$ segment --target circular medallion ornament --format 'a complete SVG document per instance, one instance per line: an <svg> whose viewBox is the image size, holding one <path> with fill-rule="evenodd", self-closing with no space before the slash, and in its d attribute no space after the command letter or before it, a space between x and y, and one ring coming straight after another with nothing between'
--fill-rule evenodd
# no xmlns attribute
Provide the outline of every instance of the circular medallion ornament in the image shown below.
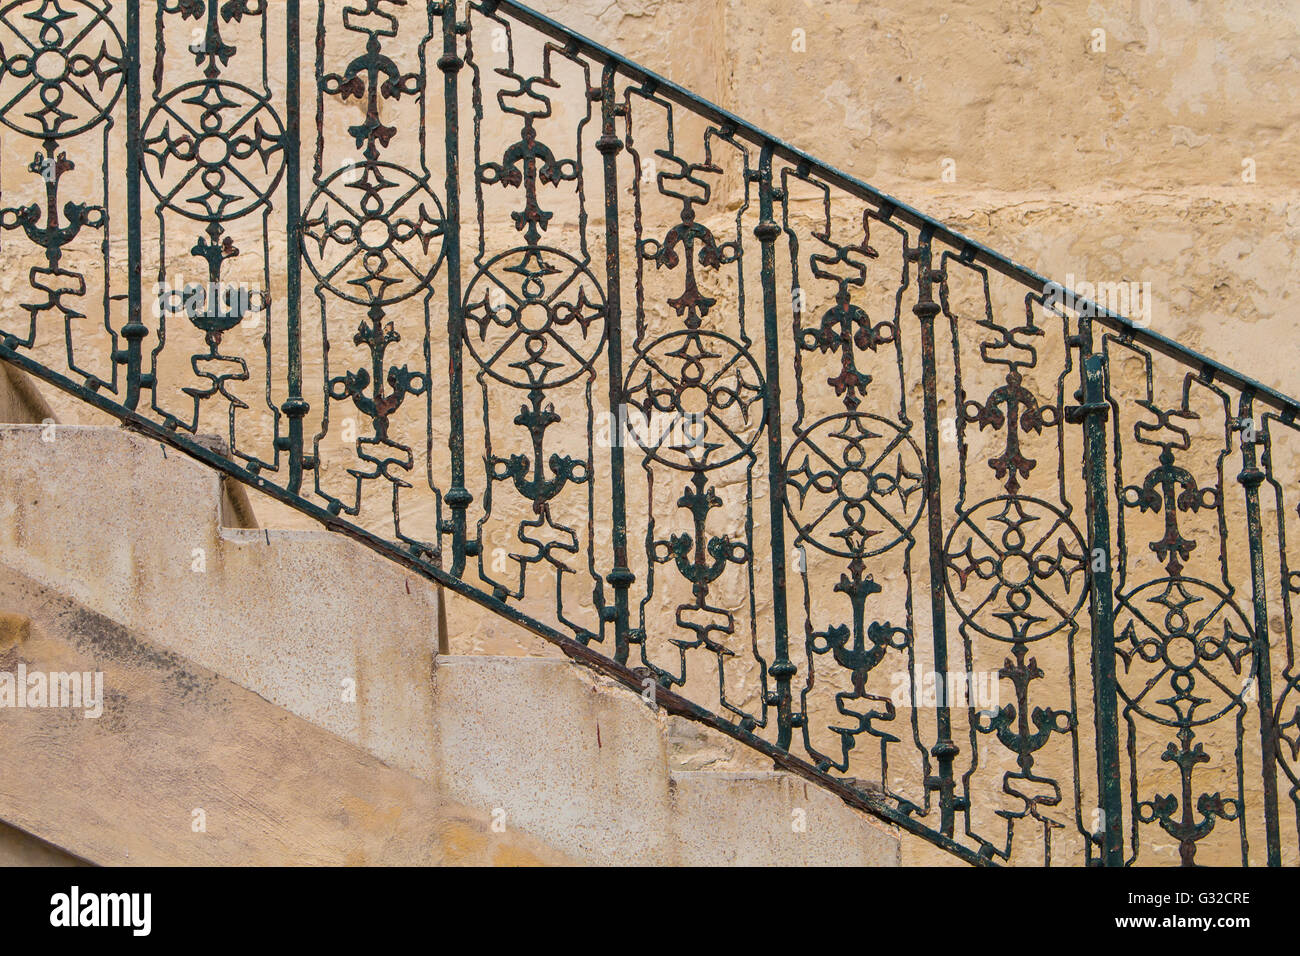
<svg viewBox="0 0 1300 956"><path fill-rule="evenodd" d="M316 278L336 296L352 303L368 306L388 306L427 290L443 259L445 248L445 214L440 199L430 190L426 179L390 163L372 160L335 171L320 186L309 203L303 224L303 253Z"/></svg>
<svg viewBox="0 0 1300 956"><path fill-rule="evenodd" d="M1116 651L1127 665L1120 669L1120 691L1135 711L1154 721L1172 726L1195 726L1213 721L1241 704L1250 690L1252 629L1229 596L1215 586L1196 579L1178 577L1151 581L1122 596L1116 617Z"/></svg>
<svg viewBox="0 0 1300 956"><path fill-rule="evenodd" d="M949 598L967 626L992 639L1014 643L1037 641L1052 635L1071 624L1087 597L1084 540L1067 516L1056 505L1031 497L1003 496L983 502L963 512L952 529L945 546L946 586Z"/></svg>
<svg viewBox="0 0 1300 956"><path fill-rule="evenodd" d="M591 370L604 345L607 322L605 294L588 268L564 251L545 247L524 247L501 254L487 262L471 281L465 296L465 342L487 375L516 388L549 388L563 385Z"/></svg>
<svg viewBox="0 0 1300 956"><path fill-rule="evenodd" d="M699 471L721 467L751 453L765 424L765 384L756 362L742 346L726 336L697 329L667 334L642 351L628 373L624 387L628 410L628 432L652 459L681 470Z"/></svg>
<svg viewBox="0 0 1300 956"><path fill-rule="evenodd" d="M1293 675L1287 683L1277 702L1274 723L1279 738L1278 759L1290 779L1295 783L1300 784L1300 680Z"/></svg>
<svg viewBox="0 0 1300 956"><path fill-rule="evenodd" d="M0 102L6 104L0 112L0 122L19 133L43 139L59 139L74 136L99 124L110 114L125 84L123 41L115 25L95 6L84 0L62 0L62 4L41 0L19 0L0 9Z"/></svg>
<svg viewBox="0 0 1300 956"><path fill-rule="evenodd" d="M268 202L283 173L285 133L281 121L264 96L243 85L222 80L208 79L186 84L169 92L153 109L143 124L144 178L163 207L199 222L221 222L239 218Z"/></svg>
<svg viewBox="0 0 1300 956"><path fill-rule="evenodd" d="M790 449L786 459L786 510L799 532L799 540L807 541L824 552L845 557L867 557L886 552L908 536L919 520L924 506L924 469L921 452L911 437L892 421L869 414L849 413L827 417L806 430Z"/></svg>

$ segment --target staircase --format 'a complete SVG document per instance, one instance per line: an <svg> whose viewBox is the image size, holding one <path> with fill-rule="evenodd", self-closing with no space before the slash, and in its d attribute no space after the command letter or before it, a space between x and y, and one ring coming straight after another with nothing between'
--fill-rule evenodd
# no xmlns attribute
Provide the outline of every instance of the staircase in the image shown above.
<svg viewBox="0 0 1300 956"><path fill-rule="evenodd" d="M560 659L439 654L439 646L458 643L439 628L437 589L337 535L223 526L220 482L214 472L123 429L31 424L0 427L8 493L0 515L0 596L15 635L0 656L5 672L102 672L106 694L102 718L6 709L2 745L6 766L23 767L0 787L0 819L53 846L95 864L602 864L897 865L898 833L783 772L722 773L671 769L666 721L635 696ZM95 495L85 495L87 461L99 463ZM117 504L112 522L102 520L107 501ZM192 830L197 810L205 829Z"/></svg>
<svg viewBox="0 0 1300 956"><path fill-rule="evenodd" d="M0 325L15 425L4 427L1 522L15 661L95 661L121 681L124 735L160 741L135 765L88 720L57 725L62 747L85 755L69 788L38 710L19 714L6 747L41 770L1 795L0 820L87 862L172 861L892 863L938 858L980 865L1292 864L1300 858L1300 681L1293 638L1298 402L1127 318L1139 293L1118 282L1069 290L514 1L116 4L90 0L71 9L39 2L4 24L1 233L27 269L18 306ZM167 829L232 780L218 841ZM195 778L184 771L203 739L221 741ZM126 780L144 787L132 815L115 808ZM296 860L286 825L321 834Z"/></svg>

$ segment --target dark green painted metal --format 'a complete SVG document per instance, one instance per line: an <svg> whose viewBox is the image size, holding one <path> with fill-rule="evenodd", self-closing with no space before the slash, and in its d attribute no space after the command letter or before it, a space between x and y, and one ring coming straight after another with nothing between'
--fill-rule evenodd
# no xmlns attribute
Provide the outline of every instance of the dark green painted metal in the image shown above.
<svg viewBox="0 0 1300 956"><path fill-rule="evenodd" d="M465 484L464 413L464 371L463 340L465 333L462 284L460 174L460 106L459 75L465 64L456 39L461 30L456 17L457 10L455 2L445 2L440 8L443 32L443 51L438 64L444 75L444 133L446 145L446 198L448 325L449 365L448 371L449 451L451 470L451 485L446 494L446 502L451 511L449 530L452 536L452 574L463 575L469 553L467 547L467 511L474 497Z"/></svg>
<svg viewBox="0 0 1300 956"><path fill-rule="evenodd" d="M1157 829L1175 843L1182 866L1195 866L1202 849L1235 837L1243 866L1251 864L1250 832L1262 823L1267 830L1268 813L1258 813L1246 785L1249 740L1246 723L1256 686L1249 676L1259 664L1258 634L1234 598L1239 586L1230 573L1224 466L1232 451L1231 432L1235 418L1229 393L1206 372L1184 371L1180 396L1173 402L1159 401L1152 392L1153 354L1129 338L1106 334L1101 347L1110 370L1108 396L1115 433L1111 456L1115 470L1116 655L1123 663L1116 680L1121 720L1127 729L1124 751L1129 781L1130 851L1125 863L1140 863L1144 856L1144 828ZM1113 352L1137 361L1145 373L1148 396L1136 402L1119 402L1114 385L1117 364ZM1205 438L1216 446L1213 456L1197 451L1185 424L1201 419L1209 406L1224 429ZM1162 518L1163 535L1146 541L1131 531L1129 524L1147 514ZM1217 525L1218 535L1187 527L1187 515L1208 510ZM1205 668L1216 660L1242 682L1237 690ZM1177 789L1164 793L1170 764L1177 775ZM1144 552L1155 554L1156 567L1132 559Z"/></svg>
<svg viewBox="0 0 1300 956"><path fill-rule="evenodd" d="M770 144L775 155L816 173L829 183L875 204L888 216L920 229L929 228L935 241L943 242L959 251L964 258L984 265L1029 288L1041 289L1050 284L1045 276L958 232L909 205L826 163L684 88L514 0L494 0L492 8L510 12L513 17L591 57L600 64L615 64L623 75L654 88L658 94L718 124L735 130L754 144ZM1073 296L1080 303L1086 305L1100 322L1160 352L1242 390L1251 389L1270 406L1293 415L1300 413L1300 401L1152 330L1135 324L1131 319L1085 297Z"/></svg>
<svg viewBox="0 0 1300 956"><path fill-rule="evenodd" d="M1288 731L1295 736L1300 730L1300 670L1293 636L1296 619L1289 596L1300 592L1300 580L1291 569L1293 565L1288 552L1287 513L1292 507L1287 498L1289 487L1294 487L1294 483L1285 484L1278 480L1274 462L1274 444L1286 436L1295 434L1297 423L1293 416L1265 413L1261 419L1262 464L1266 482L1272 490L1275 515L1275 536L1279 546L1281 591L1280 600L1285 645L1273 659L1281 663L1280 679L1276 689L1278 697L1275 712L1270 720L1275 746L1265 757L1270 762L1265 772L1284 773L1283 786L1288 782L1292 785L1286 795L1291 801L1296 826L1300 829L1300 770L1286 760L1287 750L1294 757L1296 744L1285 736ZM1293 708L1288 718L1287 707Z"/></svg>
<svg viewBox="0 0 1300 956"><path fill-rule="evenodd" d="M1132 864L1162 831L1187 863L1236 823L1244 863L1260 829L1272 866L1290 852L1278 813L1277 770L1298 779L1287 753L1300 729L1290 600L1300 582L1284 576L1285 671L1270 647L1268 565L1258 486L1275 487L1285 572L1285 482L1245 439L1240 448L1254 626L1227 619L1222 637L1200 638L1182 609L1215 594L1229 610L1239 583L1186 573L1197 543L1178 524L1182 512L1214 509L1228 547L1221 470L1232 448L1207 464L1178 441L1149 435L1195 417L1188 391L1238 403L1237 428L1263 403L1291 430L1300 404L1083 299L1066 312L1048 306L1042 277L511 0L406 5L373 0L351 15L330 4L156 3L153 77L142 75L143 5L67 0L103 45L81 55L53 5L12 0L70 66L38 82L45 107L0 112L5 128L40 141L47 208L0 209L0 226L40 246L59 290L34 268L28 330L3 329L0 357L148 436L204 462L557 646L572 659L758 751L779 766L969 863L1053 861L1053 834L1064 831L1084 862ZM249 258L287 277L283 315L265 310L265 394L273 453L240 440L256 389L238 327L252 308L221 294L180 309L162 292L157 324L147 322L145 227L157 219L160 262L190 252L215 282ZM92 128L124 140L127 223L59 191L65 153L93 153ZM101 230L108 379L82 368L74 300L85 277L65 255L80 233ZM1084 594L1066 478L1054 490L1035 442L1087 493L1088 602L1088 673L1045 673L1030 651L1042 639L1072 651ZM1230 689L1222 715L1196 715L1194 666L1168 664L1171 643L1186 639L1200 663L1251 660L1259 704ZM1182 376L1182 406L1124 398L1110 380L1109 349L1137 355L1151 380L1157 355ZM948 698L959 660L992 666L1015 700L989 712ZM1208 732L1236 720L1236 794L1198 793ZM1131 572L1125 512L1162 516L1167 533L1150 545L1169 573L1151 581ZM692 418L696 442L624 441L629 410ZM1162 759L1178 767L1180 794L1149 793L1140 777L1152 732L1175 734ZM232 244L233 222L268 230L271 208L285 216L288 262ZM1264 806L1245 799L1247 710L1260 721ZM1003 489L982 498L967 436L990 429L1003 444L986 463ZM81 130L55 108L74 72L95 112ZM159 382L160 361L198 332L206 346L186 358L194 378ZM928 652L937 681L932 727L920 725L919 669ZM1094 749L1102 832L1085 826L1081 779L1093 768ZM1142 694L1173 669L1175 717L1156 713ZM353 454L343 490L327 488L323 450ZM1133 626L1145 604L1162 604L1174 622L1139 639ZM432 496L432 528L404 527L402 501ZM34 56L0 56L0 84L33 76ZM315 18L314 89L302 89L301 40ZM425 150L436 111L427 108L441 73L443 148ZM990 275L1026 301L1024 320L996 305ZM919 374L925 449L917 447L906 405ZM266 75L281 24L287 81L281 94ZM108 258L118 229L126 232L125 296ZM1044 750L1073 754L1073 780L1046 773ZM954 374L941 373L938 316L949 321ZM1078 355L1081 405L1065 409L1061 391ZM929 573L915 573L910 558L924 516ZM745 303L756 274L761 298L761 346ZM588 185L598 175L600 227L589 236ZM1059 621L1034 632L1033 589ZM224 159L199 155L205 132L230 146ZM340 447L337 406L362 423ZM363 506L377 488L391 494L391 516ZM831 726L812 726L819 693L835 710ZM330 144L341 135L363 158L342 164ZM592 438L602 413L611 419L609 455ZM996 785L989 746L1016 765ZM46 344L62 318L67 367ZM676 692L702 694L712 668L718 686L707 707ZM216 423L227 434L224 452L197 439ZM415 32L418 54L397 53L391 38ZM1092 727L1080 726L1076 696L1092 696ZM194 21L203 38L186 52L175 44ZM125 298L128 320L117 332L108 303ZM1075 610L1040 589L1059 579ZM891 676L908 683L903 702L884 693ZM1054 529L1037 542L1022 533L1047 518ZM509 519L506 547L491 548L493 528ZM744 196L713 197L718 181L741 186ZM302 94L317 98L315 121L303 121ZM302 168L310 139L317 140L309 182ZM954 408L954 436L944 437L943 409ZM103 189L116 186L104 145ZM824 562L814 574L803 563L809 548ZM122 84L121 132L110 123ZM833 216L862 222L845 236ZM558 115L555 90L575 91ZM1120 787L1129 759L1129 811ZM913 585L927 610L914 620ZM963 281L983 288L963 304Z"/></svg>
<svg viewBox="0 0 1300 956"><path fill-rule="evenodd" d="M623 392L622 303L618 156L624 147L616 132L616 118L627 113L616 100L614 69L607 66L602 72L599 93L601 112L601 134L595 144L603 159L605 218L605 238L609 381L608 411L612 422L611 429L618 428L626 409L626 399ZM614 591L613 622L615 631L614 660L620 664L627 664L630 650L629 591L636 578L629 566L626 502L626 467L623 436L619 434L610 443L611 473L611 531L614 563L606 579Z"/></svg>
<svg viewBox="0 0 1300 956"><path fill-rule="evenodd" d="M916 267L918 296L913 311L920 324L926 472L925 479L926 510L928 531L932 637L938 701L936 705L938 736L931 752L937 762L938 774L926 783L927 789L937 792L941 816L940 831L949 836L953 835L959 802L956 792L953 765L960 750L952 736L950 703L948 699L949 681L947 606L944 596L946 573L942 510L935 320L942 308L933 295L934 283L943 277L933 269L932 247L933 230L923 227L913 257Z"/></svg>
<svg viewBox="0 0 1300 956"><path fill-rule="evenodd" d="M285 206L286 210L289 254L286 264L286 365L288 397L280 409L288 419L286 449L288 456L287 490L296 495L301 490L304 466L304 419L311 407L303 397L301 306L302 291L301 278L303 233L301 218L301 162L298 149L302 134L301 125L300 0L286 0L285 16L286 38L286 136L287 150Z"/></svg>
<svg viewBox="0 0 1300 956"><path fill-rule="evenodd" d="M368 532L254 474L219 453L83 387L0 342L0 359L122 421L127 428L186 454L196 460L319 521L324 527L343 535L558 647L571 659L640 693L651 690L656 706L673 715L684 717L725 735L769 757L777 767L825 788L849 805L922 838L972 866L990 866L990 861L967 847L934 832L876 796L823 773L805 761L657 684L646 686L641 671L629 669L559 631L518 611L514 606L469 584L387 540Z"/></svg>
<svg viewBox="0 0 1300 956"><path fill-rule="evenodd" d="M768 672L775 681L775 688L768 702L777 709L777 747L789 749L795 726L791 703L791 683L797 669L790 659L787 599L786 553L783 505L786 485L781 444L781 338L778 324L775 243L782 231L774 219L772 168L773 151L765 144L760 154L757 176L759 195L759 221L753 232L761 244L761 270L763 290L766 388L765 399L768 441L769 483L769 530L771 537L773 627L775 654Z"/></svg>
<svg viewBox="0 0 1300 956"><path fill-rule="evenodd" d="M1084 431L1084 479L1087 490L1089 587L1090 620L1092 635L1093 699L1100 820L1101 863L1106 866L1123 866L1123 827L1117 706L1112 563L1113 550L1108 506L1106 428L1110 407L1105 398L1104 357L1093 353L1091 326L1085 322L1079 336L1081 356L1081 414Z"/></svg>
<svg viewBox="0 0 1300 956"><path fill-rule="evenodd" d="M1241 433L1242 470L1237 478L1245 490L1247 513L1247 534L1250 553L1255 635L1253 677L1256 682L1259 712L1267 855L1268 866L1282 866L1279 826L1276 758L1279 744L1274 725L1275 720L1268 601L1259 489L1267 474L1258 466L1256 446L1259 440L1254 418L1252 393L1247 391L1240 396L1237 425Z"/></svg>
<svg viewBox="0 0 1300 956"><path fill-rule="evenodd" d="M126 90L127 111L126 122L127 142L126 179L128 246L128 320L122 331L127 348L114 359L125 368L125 407L132 410L138 407L142 382L142 340L149 331L143 320L141 166L140 4L127 5Z"/></svg>

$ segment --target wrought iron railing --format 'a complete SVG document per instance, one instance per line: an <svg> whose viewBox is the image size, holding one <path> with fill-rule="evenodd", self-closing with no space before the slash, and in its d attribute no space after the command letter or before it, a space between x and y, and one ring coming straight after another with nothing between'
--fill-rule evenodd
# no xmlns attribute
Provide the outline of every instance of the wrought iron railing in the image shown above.
<svg viewBox="0 0 1300 956"><path fill-rule="evenodd" d="M745 742L784 767L970 862L1297 862L1300 800L1300 683L1294 642L1300 430L1296 402L1068 291L514 2L182 0L15 0L0 7L5 269L25 268L24 289L4 316L0 357L522 625L658 703ZM229 451L196 440L215 430Z"/></svg>

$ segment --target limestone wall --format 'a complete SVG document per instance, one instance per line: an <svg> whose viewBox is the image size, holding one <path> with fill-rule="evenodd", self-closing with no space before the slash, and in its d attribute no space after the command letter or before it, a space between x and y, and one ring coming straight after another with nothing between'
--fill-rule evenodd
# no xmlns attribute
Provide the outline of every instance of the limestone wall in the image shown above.
<svg viewBox="0 0 1300 956"><path fill-rule="evenodd" d="M1296 203L1297 15L1271 3L870 3L865 0L536 0L536 8L1051 278L1070 284L1132 282L1147 290L1151 328L1287 392L1300 392L1300 374L1289 350L1299 214ZM610 566L609 459L587 427L607 402L609 370L602 362L545 398L559 416L545 450L589 460L589 482L554 499L545 529L519 532L537 514L486 459L534 452L515 422L528 392L492 386L485 415L482 363L466 355L466 440L471 532L482 542L481 584L506 588L531 614L576 625L599 631L592 595ZM371 364L369 348L354 339L367 310L320 287L321 246L303 277L305 427L319 467L308 478L378 531L430 542L448 513L446 294L440 278L384 315L401 335L382 364L426 373L429 387L394 415L388 437L412 456L397 495L385 480L356 482L368 421L331 381ZM476 13L474 61L461 74L466 292L489 259L522 241L509 216L521 207L520 190L486 190L483 233L474 221L471 86L482 86L481 162L498 162L520 133L495 107L511 51L525 76L553 67L552 112L538 127L558 157L584 163L584 193L567 182L542 187L542 205L555 214L544 241L589 264L593 289L603 285L604 228L596 107L583 94L599 77L517 29L499 46L492 21ZM937 341L946 536L975 502L1007 491L986 464L1005 444L1005 432L960 419L963 402L986 403L1002 376L980 349L1001 334L975 325L989 310L1001 324L1025 316L1024 288L993 276L986 299L979 274L953 262ZM751 657L772 661L767 463L762 448L715 474L711 533L746 539L750 554L715 581L709 600L733 624L727 675L719 679L715 652L692 651L686 691L704 703L759 714L764 676ZM1087 625L1080 573L1060 573L1063 629L1033 649L1044 676L1029 706L1076 710L1080 729L1051 734L1034 773L1066 789L1036 807L1053 821L1022 822L1014 853L1023 862L1042 850L1031 830L1060 824L1057 859L1078 852L1093 815ZM238 250L223 276L269 292L271 311L226 334L223 349L247 360L249 377L228 386L247 406L235 409L233 436L242 453L277 463L273 437L284 434L285 239L282 212L225 225ZM1202 486L1222 486L1217 506L1182 515L1184 534L1200 541L1189 569L1232 592L1234 628L1252 623L1237 438L1227 432L1237 399L1193 386L1187 463ZM879 255L855 296L876 323L897 318L900 344L861 352L859 367L874 377L867 408L922 442L916 279L903 254L916 240L875 222L868 242ZM785 536L808 570L789 573L797 678L815 751L840 758L836 694L851 689L851 675L806 646L814 631L853 620L839 582L847 561L798 538L793 518ZM675 672L672 622L692 589L650 558L659 542L694 530L679 505L686 474L651 467L631 448L628 487L636 608L657 629L647 658ZM699 217L717 236L747 242L745 269L699 270L714 324L762 358L756 197L742 179L756 159L714 137L713 195ZM888 696L892 680L932 668L927 529L914 498L897 515L907 541L865 569L877 586L867 620L912 629L911 652L896 646L872 674L870 693ZM781 329L814 325L834 302L835 284L807 275L819 231L845 246L860 240L865 203L794 183L778 259ZM924 803L920 782L937 731L933 709L902 709L889 726L906 730L886 747L859 736L848 773ZM658 193L642 164L663 147L668 125L637 99L639 140L618 156L621 183L643 174L644 188L621 190L620 249L627 277L638 256L629 211L639 195L647 239L677 224L681 204ZM1025 433L1036 467L1023 490L1068 514L1062 545L1074 549L1084 525L1079 429ZM441 101L435 95L426 107L427 142L412 97L379 100L380 118L396 130L382 157L443 182ZM840 369L836 354L796 354L792 338L781 367L786 432L846 409L826 380ZM323 184L360 154L347 129L364 118L363 99L322 102L320 159L303 149L304 207L319 215ZM157 360L160 407L187 419L204 336L174 317ZM450 645L455 652L546 654L554 651L469 605L449 603ZM647 266L639 311L625 277L626 364L631 366L633 318L643 321L646 341L680 326L668 299L681 292L681 271ZM1032 318L1046 333L1026 386L1042 404L1073 405L1078 369L1066 369L1065 329L1038 309ZM201 231L171 212L150 223L146 288L158 270L198 278L192 247ZM971 729L973 712L958 715L959 772L975 792L998 792L1017 763L999 746L969 762L990 735ZM258 59L258 23L226 26L245 83L282 95L284 58ZM1161 579L1166 564L1147 547L1163 533L1163 513L1128 514L1130 585ZM106 261L95 234L77 238L93 304L108 285L118 295L125 233L110 229ZM3 205L41 201L44 185L25 171L35 144L4 132ZM1257 716L1244 706L1242 728L1219 723L1206 743L1218 755L1199 786L1231 792L1237 735L1258 737ZM440 26L408 21L384 49L404 71L440 53ZM45 260L7 232L0 287L17 304L31 301L26 270ZM124 194L83 157L64 183L71 194L103 194L115 223L124 216ZM341 71L364 41L342 30L340 5L328 2L324 72ZM165 87L197 76L177 23L161 60L146 46L146 68L161 68ZM1115 343L1114 394L1136 401L1145 397L1146 358ZM573 547L559 591L545 568L521 563L542 533ZM681 765L747 769L750 757L682 736ZM88 305L78 364L106 376L109 337ZM1159 738L1136 771L1152 794L1178 791ZM987 675L1007 660L997 640L972 637L964 668ZM674 120L679 154L701 164L706 125L679 113ZM56 367L66 359L62 324L44 317L32 352ZM1181 403L1182 370L1154 360L1155 401L1165 408ZM1237 826L1224 820L1198 862L1240 860ZM1130 452L1111 480L1138 485L1158 461L1150 447ZM203 403L199 430L229 435L229 402ZM261 525L306 528L310 519L258 500ZM959 610L970 596L948 594L952 657L966 656ZM1285 658L1288 618L1275 598L1268 626L1276 660ZM1023 803L1009 793L978 812L980 833L1006 830L994 811ZM61 422L99 422L73 401L48 395ZM1295 506L1265 485L1264 526ZM1278 423L1277 491L1295 475ZM1283 783L1284 845L1297 852L1289 784ZM1266 572L1271 593L1280 595L1284 570L1273 544ZM1150 863L1177 858L1170 840L1154 837ZM314 90L313 54L304 51L304 90ZM1244 678L1219 657L1232 696ZM1075 760L1084 760L1081 792L1069 793ZM106 134L114 161L120 160L120 127ZM971 484L963 499L957 479L964 455ZM124 321L120 299L109 299L114 329ZM160 326L152 320L145 353L158 348ZM309 92L305 125L316 131L315 101ZM918 478L904 442L898 466ZM315 9L304 13L303 36L315 34ZM800 307L785 302L795 286L808 293ZM640 606L652 570L659 589Z"/></svg>

